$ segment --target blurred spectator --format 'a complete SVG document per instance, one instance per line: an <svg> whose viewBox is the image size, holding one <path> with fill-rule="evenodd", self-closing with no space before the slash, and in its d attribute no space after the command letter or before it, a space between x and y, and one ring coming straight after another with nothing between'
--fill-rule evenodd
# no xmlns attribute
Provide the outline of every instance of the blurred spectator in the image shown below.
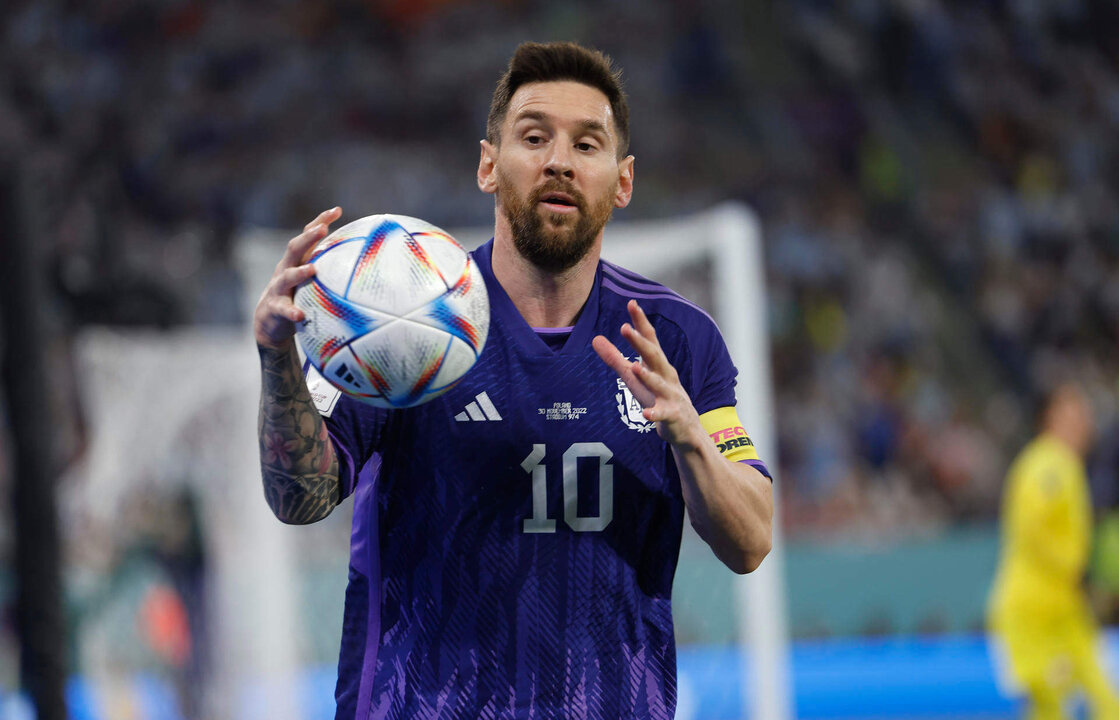
<svg viewBox="0 0 1119 720"><path fill-rule="evenodd" d="M1055 387L1042 406L1038 434L1017 456L1008 473L1002 511L1000 560L989 601L989 627L1007 656L1014 694L1025 694L1029 704L1027 717L1045 720L1073 717L1067 706L1070 699L1081 692L1088 699L1091 717L1102 720L1119 717L1119 699L1100 661L1099 629L1083 585L1091 554L1093 514L1083 458L1095 440L1096 422L1088 397L1077 384L1063 383Z"/></svg>
<svg viewBox="0 0 1119 720"><path fill-rule="evenodd" d="M72 548L69 596L72 623L84 631L70 633L76 660L72 666L96 678L120 668L139 667L153 669L168 680L184 718L207 717L210 685L211 642L207 608L209 601L207 551L195 492L185 485L176 489L136 488L110 528L87 520L80 533L86 542Z"/></svg>

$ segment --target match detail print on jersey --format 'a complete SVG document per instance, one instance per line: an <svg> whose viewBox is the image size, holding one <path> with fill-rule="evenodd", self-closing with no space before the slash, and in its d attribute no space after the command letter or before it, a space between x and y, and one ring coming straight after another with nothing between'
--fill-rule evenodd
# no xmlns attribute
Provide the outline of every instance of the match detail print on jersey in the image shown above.
<svg viewBox="0 0 1119 720"><path fill-rule="evenodd" d="M720 407L705 413L700 416L701 423L717 446L722 455L731 461L759 460L755 447L742 425L734 407Z"/></svg>
<svg viewBox="0 0 1119 720"><path fill-rule="evenodd" d="M308 362L304 363L305 380L313 402L320 415L330 418L342 393L324 378L315 367Z"/></svg>

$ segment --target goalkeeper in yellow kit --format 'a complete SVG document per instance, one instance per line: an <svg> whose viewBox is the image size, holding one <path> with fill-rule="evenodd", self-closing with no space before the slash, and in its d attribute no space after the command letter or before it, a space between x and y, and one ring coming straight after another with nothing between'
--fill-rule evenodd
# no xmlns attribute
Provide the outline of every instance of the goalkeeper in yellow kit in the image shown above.
<svg viewBox="0 0 1119 720"><path fill-rule="evenodd" d="M1083 391L1075 385L1063 385L1049 397L1043 410L1041 433L1023 449L1009 470L1002 509L1002 546L1000 563L990 599L989 616L990 627L1007 652L1012 677L1029 699L1029 718L1043 719L1069 717L1066 701L1077 691L1085 692L1094 718L1119 719L1119 701L1098 661L1099 632L1081 584L1090 553L1092 511L1083 458L1093 442L1095 431L1090 405Z"/></svg>

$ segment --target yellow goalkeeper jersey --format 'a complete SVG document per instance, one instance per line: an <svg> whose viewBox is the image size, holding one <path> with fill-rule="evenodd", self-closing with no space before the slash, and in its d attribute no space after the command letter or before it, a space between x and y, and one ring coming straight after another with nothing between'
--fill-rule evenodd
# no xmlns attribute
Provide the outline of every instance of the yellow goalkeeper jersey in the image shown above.
<svg viewBox="0 0 1119 720"><path fill-rule="evenodd" d="M1053 437L1042 435L1024 448L1009 469L1002 510L1002 545L1000 563L991 595L990 619L995 629L1012 632L1018 631L1016 620L1066 617L1085 614L1087 606L1080 584L1089 557L1092 519L1089 491L1083 461L1071 448Z"/></svg>

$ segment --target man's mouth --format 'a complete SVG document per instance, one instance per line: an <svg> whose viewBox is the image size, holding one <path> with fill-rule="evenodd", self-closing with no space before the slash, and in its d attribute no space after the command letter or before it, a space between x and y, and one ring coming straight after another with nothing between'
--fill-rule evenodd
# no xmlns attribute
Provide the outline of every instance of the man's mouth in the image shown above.
<svg viewBox="0 0 1119 720"><path fill-rule="evenodd" d="M578 204L572 196L561 192L549 192L543 194L540 198L539 202L545 205L550 211L563 213L576 211L578 208Z"/></svg>

